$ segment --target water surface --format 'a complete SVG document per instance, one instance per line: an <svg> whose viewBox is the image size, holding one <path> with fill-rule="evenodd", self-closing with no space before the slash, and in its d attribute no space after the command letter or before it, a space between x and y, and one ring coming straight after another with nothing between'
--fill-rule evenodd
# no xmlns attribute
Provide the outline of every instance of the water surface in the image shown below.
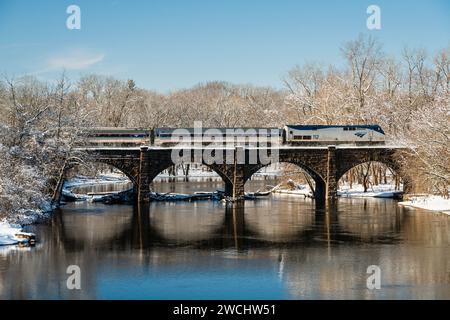
<svg viewBox="0 0 450 320"><path fill-rule="evenodd" d="M212 201L166 203L154 202L147 206L107 205L82 202L69 204L59 210L48 224L37 225L27 228L37 234L39 243L33 248L1 248L0 253L0 299L7 299L303 299L450 299L450 220L448 216L400 207L395 200L377 199L339 199L336 206L327 208L301 196L273 195L267 198L234 206ZM186 192L221 188L219 181L191 182L177 183L175 192ZM70 265L79 265L82 273L82 290L68 290L66 268ZM366 285L368 265L378 265L381 269L381 290L368 290ZM163 181L157 188L162 192L169 192L175 187ZM264 186L268 181L256 182L256 189Z"/></svg>

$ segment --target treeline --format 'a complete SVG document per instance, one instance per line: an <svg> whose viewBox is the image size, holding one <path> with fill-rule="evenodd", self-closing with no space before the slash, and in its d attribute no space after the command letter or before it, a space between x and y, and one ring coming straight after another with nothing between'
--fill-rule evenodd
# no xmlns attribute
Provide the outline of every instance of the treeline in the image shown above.
<svg viewBox="0 0 450 320"><path fill-rule="evenodd" d="M282 89L216 82L211 82L165 94L139 88L133 80L124 81L105 76L89 75L72 82L63 74L56 82L46 83L27 76L17 79L4 76L0 82L0 213L14 212L25 216L27 210L43 206L47 202L64 161L77 160L73 150L82 128L94 126L133 127L155 128L164 126L191 127L195 121L202 121L204 127L281 126L287 123L348 124L378 123L384 128L390 143L410 146L409 153L399 155L404 162L403 170L414 179L414 183L424 192L448 194L450 173L450 46L432 54L422 49L404 49L399 58L387 55L377 41L369 37L362 36L341 46L341 52L345 62L342 67L309 63L294 68L285 75ZM375 167L367 166L344 178L353 181L365 180L368 172L381 172ZM386 167L383 174L370 174L368 179L386 179Z"/></svg>

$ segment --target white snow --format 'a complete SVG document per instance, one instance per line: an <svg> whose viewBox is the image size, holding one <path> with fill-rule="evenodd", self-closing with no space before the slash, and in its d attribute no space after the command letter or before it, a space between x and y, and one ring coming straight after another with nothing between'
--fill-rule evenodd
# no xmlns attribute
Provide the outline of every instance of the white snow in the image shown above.
<svg viewBox="0 0 450 320"><path fill-rule="evenodd" d="M113 173L101 174L98 178L94 178L84 177L80 176L66 180L64 184L64 189L68 190L74 187L81 186L86 186L103 184L122 183L126 183L130 180L124 175L120 173L111 172Z"/></svg>
<svg viewBox="0 0 450 320"><path fill-rule="evenodd" d="M306 188L302 189L296 189L292 190L286 189L281 189L275 190L272 192L276 193L283 194L295 195L299 195L308 196L308 197L312 196L312 193L309 188Z"/></svg>
<svg viewBox="0 0 450 320"><path fill-rule="evenodd" d="M450 215L450 199L446 199L440 196L425 195L423 196L419 196L411 197L408 201L404 201L399 203L401 205L429 210L434 211L438 211L443 212Z"/></svg>
<svg viewBox="0 0 450 320"><path fill-rule="evenodd" d="M216 172L207 170L205 166L201 166L194 164L189 169L188 178L213 178L215 177L220 178ZM276 167L269 166L263 168L259 171L254 174L253 177L275 176L279 176L281 174L281 170ZM175 175L169 175L168 171L166 170L159 174L155 179L162 178L186 178L182 168L178 167Z"/></svg>
<svg viewBox="0 0 450 320"><path fill-rule="evenodd" d="M217 173L213 172L215 171L210 171L202 170L202 168L190 168L189 171L188 177L190 178L205 177L205 178L212 177L216 177L220 178ZM175 176L173 175L169 175L169 174L167 170L159 174L156 178L184 178L185 176L182 170L182 168L178 168L178 169Z"/></svg>
<svg viewBox="0 0 450 320"><path fill-rule="evenodd" d="M394 198L398 194L402 191L395 190L394 186L389 184L383 184L371 187L365 193L363 186L358 184L353 184L352 189L347 185L341 186L338 192L338 196L343 197L361 198L362 197L387 198ZM297 195L312 196L312 193L308 185L296 185L296 189L283 189L277 188L272 191L277 193L293 195Z"/></svg>
<svg viewBox="0 0 450 320"><path fill-rule="evenodd" d="M311 197L312 193L310 187L307 185L298 184L293 181L293 180L289 179L287 183L294 187L292 190L292 188L286 189L287 188L282 188L280 184L272 188L272 192L274 193L292 195L301 195L305 197Z"/></svg>
<svg viewBox="0 0 450 320"><path fill-rule="evenodd" d="M395 189L394 185L388 184L382 184L370 187L365 193L363 186L359 184L353 184L351 189L349 185L344 185L339 188L338 192L338 196L343 197L364 197L387 198L393 198L397 194L401 193L401 191Z"/></svg>
<svg viewBox="0 0 450 320"><path fill-rule="evenodd" d="M7 245L11 245L16 244L23 241L23 239L18 239L15 235L23 230L22 229L19 225L10 224L6 222L2 221L1 223L0 221L0 246Z"/></svg>

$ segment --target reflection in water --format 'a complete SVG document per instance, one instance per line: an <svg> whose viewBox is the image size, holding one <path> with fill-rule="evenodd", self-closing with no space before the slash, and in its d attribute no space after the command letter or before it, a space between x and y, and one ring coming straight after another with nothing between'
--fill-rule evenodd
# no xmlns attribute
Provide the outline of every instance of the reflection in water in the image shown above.
<svg viewBox="0 0 450 320"><path fill-rule="evenodd" d="M363 241L388 241L392 242L401 230L403 215L402 216L403 209L395 205L395 201L389 200L379 201L379 199L368 199L350 199L340 204L338 216L340 227L347 232Z"/></svg>
<svg viewBox="0 0 450 320"><path fill-rule="evenodd" d="M220 225L223 220L223 215L219 215L214 212L216 210L211 210L211 205L215 205L219 207L221 203L204 201L198 202L182 202L152 203L150 210L150 222L155 232L168 241L180 243L197 241L210 238L216 228Z"/></svg>
<svg viewBox="0 0 450 320"><path fill-rule="evenodd" d="M56 213L49 224L29 227L40 236L38 246L28 251L0 251L0 299L48 298L53 299L102 298L218 298L292 299L333 298L373 299L378 298L450 298L450 225L448 217L399 207L395 201L379 199L340 199L336 206L325 206L308 199L283 195L275 195L267 199L229 205L212 201L167 203L155 203L137 206L78 203L69 204ZM66 290L66 267L72 264L78 264L82 271L82 291ZM382 272L382 290L371 291L366 288L367 268L371 264L380 265Z"/></svg>
<svg viewBox="0 0 450 320"><path fill-rule="evenodd" d="M296 241L306 231L312 228L315 218L315 212L311 200L300 198L289 198L289 196L278 195L269 200L263 200L253 203L246 208L245 213L245 220L250 230L253 230L256 236L267 241L278 242L283 242ZM283 210L277 214L272 214L280 204L280 201L284 202ZM283 197L286 201L282 201Z"/></svg>
<svg viewBox="0 0 450 320"><path fill-rule="evenodd" d="M133 214L133 206L126 205L122 206L114 206L100 205L92 206L85 202L70 204L60 212L61 225L65 242L75 242L83 244L81 248L103 244L108 244L125 231L131 225Z"/></svg>

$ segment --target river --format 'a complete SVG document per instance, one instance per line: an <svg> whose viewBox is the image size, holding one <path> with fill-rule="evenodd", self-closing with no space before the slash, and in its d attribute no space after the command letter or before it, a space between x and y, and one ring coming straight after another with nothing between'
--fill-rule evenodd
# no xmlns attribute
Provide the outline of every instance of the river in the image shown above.
<svg viewBox="0 0 450 320"><path fill-rule="evenodd" d="M154 202L146 206L108 205L84 202L70 203L55 212L50 222L27 227L26 230L36 233L38 241L35 247L2 248L0 252L0 299L307 299L450 299L450 216L400 207L396 201L387 199L339 199L334 207L317 206L313 200L299 196L273 195L266 198L235 205L212 201L184 202ZM176 192L190 192L200 190L215 190L221 182L213 181L181 182L176 184ZM66 272L68 265L78 265L81 271L81 290L68 290L66 283L69 276ZM371 265L379 266L381 273L381 290L368 290L366 283L368 277L367 268ZM173 191L173 184L163 182L154 185L161 192ZM262 187L267 181L254 182Z"/></svg>

